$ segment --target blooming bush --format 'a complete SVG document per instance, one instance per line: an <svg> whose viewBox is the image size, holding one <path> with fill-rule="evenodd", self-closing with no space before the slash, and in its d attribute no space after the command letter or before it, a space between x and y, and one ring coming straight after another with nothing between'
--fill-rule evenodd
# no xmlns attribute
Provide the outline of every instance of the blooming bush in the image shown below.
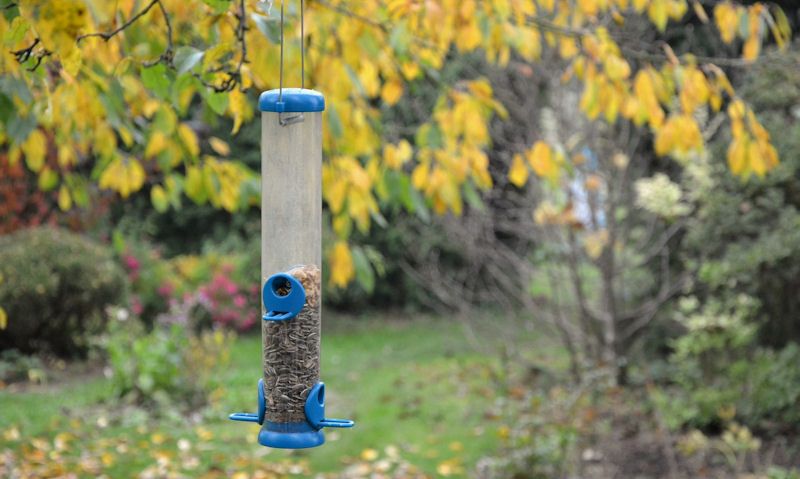
<svg viewBox="0 0 800 479"><path fill-rule="evenodd" d="M257 326L261 310L258 277L252 274L249 258L240 253L223 254L212 251L201 255L184 255L165 260L158 249L145 243L126 241L120 251L119 258L131 285L130 311L150 326L157 323L186 325L197 331L215 328L222 328L245 332Z"/></svg>
<svg viewBox="0 0 800 479"><path fill-rule="evenodd" d="M195 291L185 293L181 299L175 298L171 300L169 312L159 316L159 321L168 324L182 324L191 326L194 330L202 330L212 328L220 328L231 329L241 332L252 330L257 323L260 314L259 289L257 284L243 285L238 284L230 277L231 266L226 266L207 283L202 285Z"/></svg>

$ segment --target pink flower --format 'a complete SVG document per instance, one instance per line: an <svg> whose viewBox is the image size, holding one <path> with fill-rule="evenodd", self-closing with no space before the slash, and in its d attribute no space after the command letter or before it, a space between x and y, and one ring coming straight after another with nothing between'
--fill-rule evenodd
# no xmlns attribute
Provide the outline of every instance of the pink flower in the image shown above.
<svg viewBox="0 0 800 479"><path fill-rule="evenodd" d="M238 328L237 328L239 332L244 332L250 329L256 324L256 320L251 317L249 317L241 322Z"/></svg>
<svg viewBox="0 0 800 479"><path fill-rule="evenodd" d="M174 287L172 283L168 281L166 281L160 285L157 290L158 294L165 298L169 298L174 291Z"/></svg>
<svg viewBox="0 0 800 479"><path fill-rule="evenodd" d="M247 302L246 298L242 295L236 295L233 300L234 305L239 308L243 308L245 307Z"/></svg>
<svg viewBox="0 0 800 479"><path fill-rule="evenodd" d="M128 254L123 257L123 261L130 272L134 273L138 272L140 266L140 262L132 255Z"/></svg>
<svg viewBox="0 0 800 479"><path fill-rule="evenodd" d="M142 314L143 310L143 306L140 300L137 296L136 296L132 298L131 305L131 309L134 314L138 316Z"/></svg>

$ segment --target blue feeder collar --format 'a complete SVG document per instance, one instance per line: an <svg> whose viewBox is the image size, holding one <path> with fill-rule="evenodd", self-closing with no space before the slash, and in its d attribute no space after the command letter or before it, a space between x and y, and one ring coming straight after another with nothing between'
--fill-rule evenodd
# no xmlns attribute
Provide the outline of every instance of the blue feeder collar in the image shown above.
<svg viewBox="0 0 800 479"><path fill-rule="evenodd" d="M305 112L321 112L325 110L325 101L324 97L320 92L308 89L292 88L283 88L281 97L281 89L275 89L263 92L260 96L259 101L259 109L263 112L275 112L279 113L290 112L304 113Z"/></svg>

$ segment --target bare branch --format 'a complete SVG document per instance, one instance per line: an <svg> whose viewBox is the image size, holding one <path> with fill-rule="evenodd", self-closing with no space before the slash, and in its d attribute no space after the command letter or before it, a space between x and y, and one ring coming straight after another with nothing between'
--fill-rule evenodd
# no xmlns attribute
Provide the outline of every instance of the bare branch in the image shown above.
<svg viewBox="0 0 800 479"><path fill-rule="evenodd" d="M173 33L170 18L163 4L160 0L156 0L156 1L162 13L167 29L167 45L164 52L159 57L157 60L151 62L145 63L145 66L152 66L162 61L171 67L173 64L174 53L173 46Z"/></svg>
<svg viewBox="0 0 800 479"><path fill-rule="evenodd" d="M32 72L36 70L41 64L44 58L52 55L52 52L43 48L36 51L35 47L40 44L40 39L36 38L32 44L25 48L10 52L15 56L16 61L21 64L26 63L30 58L35 58L35 64L28 68L27 71Z"/></svg>
<svg viewBox="0 0 800 479"><path fill-rule="evenodd" d="M79 42L86 38L93 37L99 37L106 41L108 41L115 36L129 27L145 14L157 4L160 4L160 0L153 0L136 14L133 16L126 22L117 28L108 32L94 32L81 35L76 39Z"/></svg>

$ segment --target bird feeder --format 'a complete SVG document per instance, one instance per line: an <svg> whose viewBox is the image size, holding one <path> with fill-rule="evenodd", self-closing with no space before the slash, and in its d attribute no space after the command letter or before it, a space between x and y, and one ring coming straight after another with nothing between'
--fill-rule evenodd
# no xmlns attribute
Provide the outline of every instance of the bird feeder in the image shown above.
<svg viewBox="0 0 800 479"><path fill-rule="evenodd" d="M259 107L262 112L262 193L261 216L262 222L261 261L263 313L262 330L263 377L258 383L257 413L234 413L229 419L262 424L258 439L261 445L278 448L298 449L318 446L324 443L323 427L352 428L353 421L325 418L325 385L320 380L321 288L321 219L322 113L325 107L324 95L313 90L293 88L266 91L260 96Z"/></svg>

